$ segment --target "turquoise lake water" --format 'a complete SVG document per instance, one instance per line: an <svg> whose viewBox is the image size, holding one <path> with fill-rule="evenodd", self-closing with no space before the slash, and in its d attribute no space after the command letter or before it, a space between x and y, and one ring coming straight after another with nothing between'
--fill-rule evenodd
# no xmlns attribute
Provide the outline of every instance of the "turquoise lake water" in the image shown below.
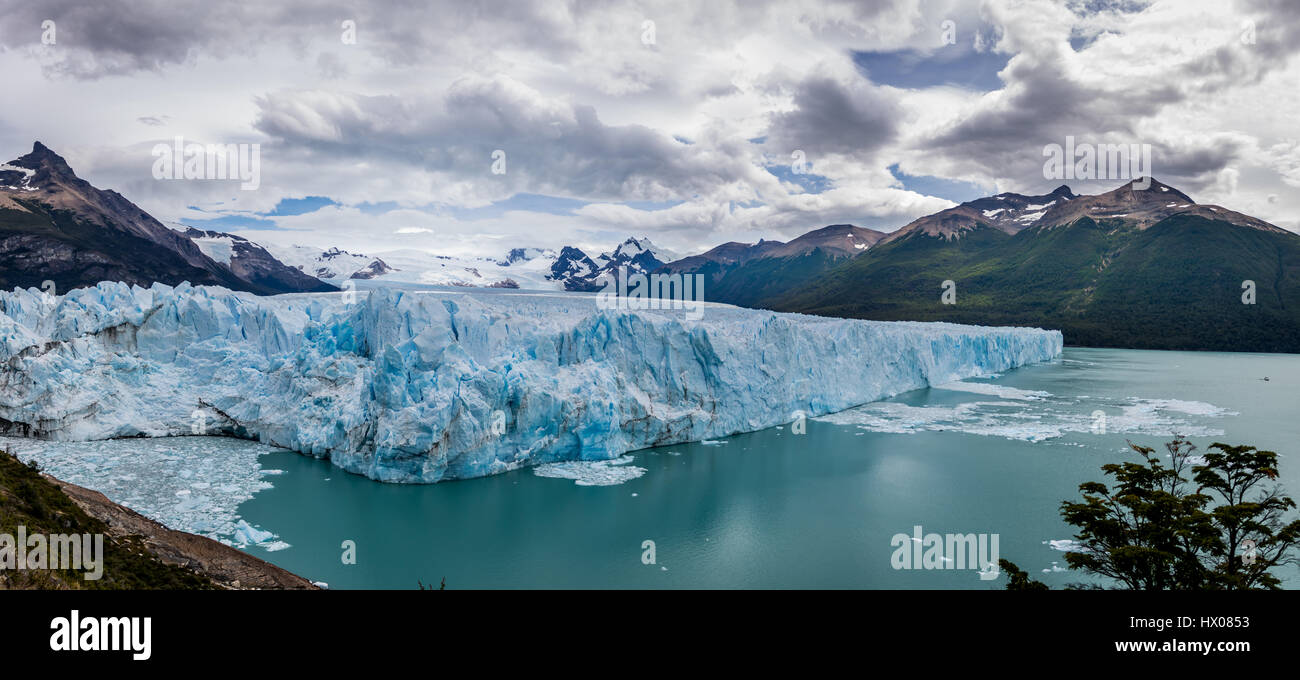
<svg viewBox="0 0 1300 680"><path fill-rule="evenodd" d="M892 537L921 525L924 533L997 534L1000 554L1056 588L1083 579L1063 569L1063 553L1048 542L1072 536L1057 514L1061 500L1077 498L1078 483L1101 479L1100 465L1127 458L1125 440L1159 447L1172 431L1186 434L1203 449L1214 441L1252 444L1281 454L1283 484L1300 496L1300 356L1067 348L1060 360L940 389L919 390L832 417L807 421L806 434L794 434L789 426L731 437L717 443L680 445L636 452L628 464L588 469L588 477L612 471L634 479L606 486L586 486L526 469L486 478L424 486L386 485L333 468L329 463L286 451L261 455L261 466L284 472L265 478L273 484L237 507L245 522L272 532L291 547L269 551L254 545L248 551L333 588L411 588L445 579L449 588L997 588L1006 580L982 581L972 570L902 570L891 567ZM356 564L343 564L343 541L354 541ZM654 564L646 564L645 541L654 541ZM1288 586L1300 584L1296 574L1287 572Z"/></svg>

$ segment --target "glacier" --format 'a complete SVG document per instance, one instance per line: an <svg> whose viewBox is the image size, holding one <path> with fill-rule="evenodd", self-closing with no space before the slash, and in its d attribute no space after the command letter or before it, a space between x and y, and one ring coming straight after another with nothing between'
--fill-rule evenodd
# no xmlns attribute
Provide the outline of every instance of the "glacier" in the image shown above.
<svg viewBox="0 0 1300 680"><path fill-rule="evenodd" d="M1063 336L1051 330L835 319L707 304L703 318L695 321L679 310L602 311L591 294L471 290L371 290L261 297L217 287L155 284L149 288L106 282L54 296L32 288L0 293L0 434L65 441L202 434L241 437L327 459L344 470L388 482L428 483L490 475L524 467L574 461L614 461L629 451L668 444L715 439L837 412L907 391L982 376L1059 356Z"/></svg>

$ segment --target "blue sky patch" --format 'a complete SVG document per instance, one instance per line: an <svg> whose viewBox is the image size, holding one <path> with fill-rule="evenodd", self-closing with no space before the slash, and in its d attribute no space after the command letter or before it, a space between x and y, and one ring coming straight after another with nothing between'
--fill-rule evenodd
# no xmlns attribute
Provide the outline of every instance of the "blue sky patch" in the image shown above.
<svg viewBox="0 0 1300 680"><path fill-rule="evenodd" d="M960 203L988 196L990 192L973 183L930 176L915 176L904 173L900 170L898 163L888 167L892 175L902 183L904 188L921 194L943 198Z"/></svg>
<svg viewBox="0 0 1300 680"><path fill-rule="evenodd" d="M783 181L794 183L802 187L806 192L815 194L823 192L831 188L831 181L824 176L816 174L811 171L815 166L808 164L808 170L802 173L795 173L791 164L786 163L780 164L769 164L765 168L768 172Z"/></svg>
<svg viewBox="0 0 1300 680"><path fill-rule="evenodd" d="M200 220L190 219L182 220L185 225L201 229L226 232L237 230L272 230L279 229L278 225L272 220L240 214L235 215L225 215L209 219Z"/></svg>
<svg viewBox="0 0 1300 680"><path fill-rule="evenodd" d="M1002 70L1010 59L1010 55L975 51L972 45L959 43L931 51L907 50L883 52L854 51L852 55L855 65L875 83L908 89L920 89L948 85L976 91L991 91L1001 89L1003 84L997 73Z"/></svg>
<svg viewBox="0 0 1300 680"><path fill-rule="evenodd" d="M537 212L571 217L577 209L592 203L584 200L526 193L519 193L501 201L497 201L487 206L472 208L449 208L448 213L458 219L471 220L497 218L511 211Z"/></svg>
<svg viewBox="0 0 1300 680"><path fill-rule="evenodd" d="M282 198L271 211L260 214L267 217L294 216L310 213L326 206L339 205L336 201L324 196L309 196L302 198Z"/></svg>

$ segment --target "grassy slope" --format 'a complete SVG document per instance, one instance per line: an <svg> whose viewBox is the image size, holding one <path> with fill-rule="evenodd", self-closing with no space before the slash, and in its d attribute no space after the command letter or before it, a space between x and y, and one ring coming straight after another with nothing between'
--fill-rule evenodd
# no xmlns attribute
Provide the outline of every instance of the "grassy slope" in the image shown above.
<svg viewBox="0 0 1300 680"><path fill-rule="evenodd" d="M718 281L706 289L704 298L723 300L743 306L754 306L761 301L786 291L800 288L824 275L845 259L831 255L821 248L817 248L807 254L782 258L764 258L752 260L728 272ZM701 269L701 273L709 273Z"/></svg>
<svg viewBox="0 0 1300 680"><path fill-rule="evenodd" d="M80 571L38 570L0 570L0 589L210 589L214 587L208 579L187 569L166 564L150 554L137 537L116 538L109 535L107 525L89 516L69 499L59 487L10 454L0 451L0 533L16 536L18 525L26 526L26 534L104 534L103 577L95 581L85 580Z"/></svg>

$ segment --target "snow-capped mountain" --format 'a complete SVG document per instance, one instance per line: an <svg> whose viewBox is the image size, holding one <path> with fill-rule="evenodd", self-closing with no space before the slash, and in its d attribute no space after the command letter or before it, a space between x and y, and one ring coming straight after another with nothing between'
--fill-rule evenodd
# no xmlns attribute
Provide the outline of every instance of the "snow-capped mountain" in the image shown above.
<svg viewBox="0 0 1300 680"><path fill-rule="evenodd" d="M1010 192L974 200L964 204L972 209L978 210L986 221L993 226L1008 233L1015 233L1038 222L1050 209L1078 198L1067 185L1062 185L1049 194L1038 196L1029 196Z"/></svg>
<svg viewBox="0 0 1300 680"><path fill-rule="evenodd" d="M594 260L603 268L626 266L633 268L643 273L657 269L667 262L678 258L676 254L654 245L648 238L637 239L629 238L618 246L612 255L603 253Z"/></svg>
<svg viewBox="0 0 1300 680"><path fill-rule="evenodd" d="M370 258L363 254L356 254L337 248L331 248L320 255L316 260L320 263L318 276L325 278L339 278L358 279L370 279L395 271L380 258Z"/></svg>
<svg viewBox="0 0 1300 680"><path fill-rule="evenodd" d="M192 240L204 254L242 279L277 290L305 292L322 292L335 291L336 287L323 282L316 277L281 262L262 246L243 237L227 233L199 229L180 224L168 224L168 226L179 231Z"/></svg>
<svg viewBox="0 0 1300 680"><path fill-rule="evenodd" d="M1039 223L1042 218L1052 210L1077 198L1068 186L1062 185L1049 194L1037 196L1030 196L1013 193L1005 193L978 199L920 218L889 234L881 240L881 245L919 235L949 240L961 238L970 231L989 227L1008 234L1013 234Z"/></svg>
<svg viewBox="0 0 1300 680"><path fill-rule="evenodd" d="M616 272L622 267L630 274L636 273L647 274L660 269L665 263L677 259L674 254L653 244L649 239L628 238L611 253L602 253L593 259L577 248L565 246L552 267L552 279L561 283L566 291L599 291L604 285L602 278L605 274Z"/></svg>
<svg viewBox="0 0 1300 680"><path fill-rule="evenodd" d="M538 258L545 258L554 259L558 256L554 250L535 248L512 248L504 259L497 263L502 266L508 266L520 262L526 262Z"/></svg>
<svg viewBox="0 0 1300 680"><path fill-rule="evenodd" d="M555 281L560 282L565 290L594 290L600 287L593 283L601 267L581 250L574 247L566 246L561 251L558 257L552 264L550 271L550 278Z"/></svg>
<svg viewBox="0 0 1300 680"><path fill-rule="evenodd" d="M1083 217L1096 220L1114 220L1143 230L1174 215L1195 216L1263 231L1285 234L1285 230L1258 219L1215 205L1198 204L1184 193L1152 177L1126 183L1111 191L1095 195L1076 195L1068 186L1062 185L1049 194L1038 196L1005 193L973 200L916 220L882 239L881 245L918 236L955 240L975 231L987 228L1013 235L1028 229L1050 229L1071 224Z"/></svg>
<svg viewBox="0 0 1300 680"><path fill-rule="evenodd" d="M381 259L347 251L334 247L323 250L308 246L295 245L291 246L267 246L281 260L290 266L322 280L369 279L395 271Z"/></svg>
<svg viewBox="0 0 1300 680"><path fill-rule="evenodd" d="M395 271L390 267L381 259L376 259L362 269L352 273L349 279L362 279L364 280L373 279Z"/></svg>

